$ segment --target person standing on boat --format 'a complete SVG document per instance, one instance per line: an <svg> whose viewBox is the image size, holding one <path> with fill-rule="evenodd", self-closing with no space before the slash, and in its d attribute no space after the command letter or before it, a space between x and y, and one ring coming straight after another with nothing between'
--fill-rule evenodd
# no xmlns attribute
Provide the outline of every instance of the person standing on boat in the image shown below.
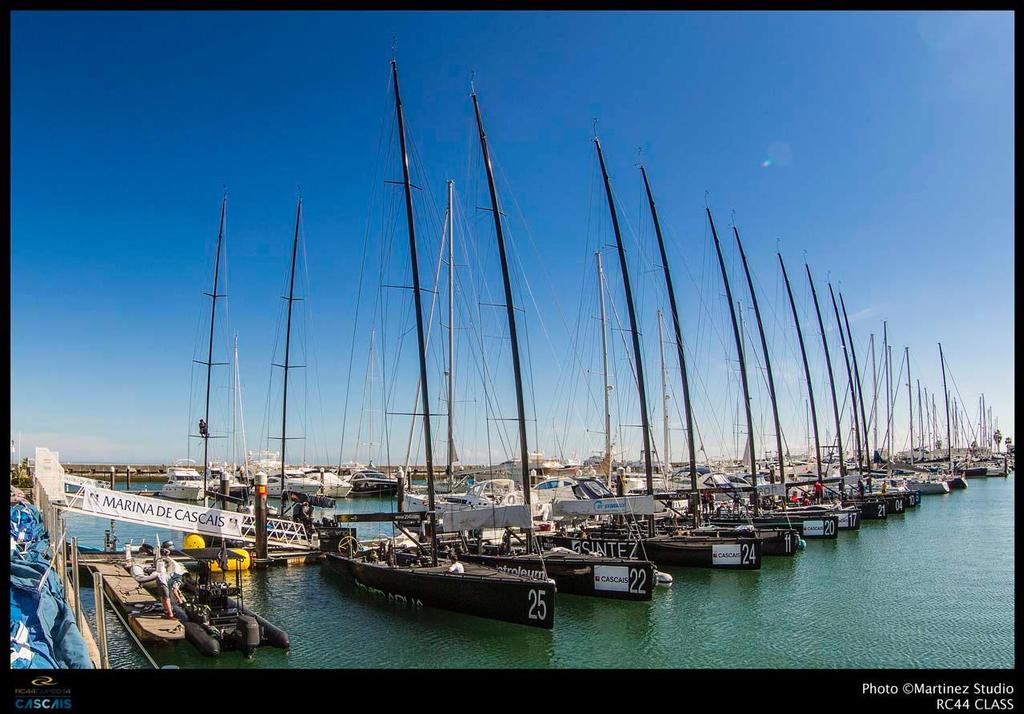
<svg viewBox="0 0 1024 714"><path fill-rule="evenodd" d="M824 487L822 481L818 479L814 485L815 502L820 504L822 501Z"/></svg>
<svg viewBox="0 0 1024 714"><path fill-rule="evenodd" d="M865 488L864 481L862 480L858 480L857 486L858 486L859 495L863 498L865 494Z"/></svg>
<svg viewBox="0 0 1024 714"><path fill-rule="evenodd" d="M866 478L867 488L868 492L873 494L873 480L871 474L869 473Z"/></svg>

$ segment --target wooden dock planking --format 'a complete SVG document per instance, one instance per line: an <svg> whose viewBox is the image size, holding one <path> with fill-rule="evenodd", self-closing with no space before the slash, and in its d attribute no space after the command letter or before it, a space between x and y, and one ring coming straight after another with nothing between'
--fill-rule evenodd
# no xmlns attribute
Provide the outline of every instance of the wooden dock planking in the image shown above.
<svg viewBox="0 0 1024 714"><path fill-rule="evenodd" d="M132 615L133 605L159 603L159 599L142 585L120 564L91 562L86 565L91 571L102 573L104 588L107 594L119 607L138 638L144 642L168 642L184 639L184 627L181 621L165 619L160 612Z"/></svg>

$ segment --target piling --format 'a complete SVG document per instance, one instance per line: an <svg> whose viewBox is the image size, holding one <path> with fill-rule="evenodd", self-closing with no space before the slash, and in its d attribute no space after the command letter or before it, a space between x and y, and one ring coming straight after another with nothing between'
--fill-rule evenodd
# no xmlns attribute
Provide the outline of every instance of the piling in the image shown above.
<svg viewBox="0 0 1024 714"><path fill-rule="evenodd" d="M99 647L101 667L105 669L109 669L109 664L105 618L103 579L101 572L93 572L93 579L96 619L96 625L99 642Z"/></svg>
<svg viewBox="0 0 1024 714"><path fill-rule="evenodd" d="M72 560L72 573L74 592L73 605L75 613L77 627L81 632L84 628L84 619L82 615L80 595L79 555L77 541L77 537L73 536L71 540Z"/></svg>
<svg viewBox="0 0 1024 714"><path fill-rule="evenodd" d="M256 474L256 492L254 513L255 513L256 560L266 560L268 556L267 549L267 475L261 471Z"/></svg>
<svg viewBox="0 0 1024 714"><path fill-rule="evenodd" d="M114 466L110 466L110 487L113 491L116 487L116 471Z"/></svg>
<svg viewBox="0 0 1024 714"><path fill-rule="evenodd" d="M227 510L228 497L229 493L229 481L230 475L226 468L221 471L220 478L221 510Z"/></svg>
<svg viewBox="0 0 1024 714"><path fill-rule="evenodd" d="M131 491L131 469L130 465L126 465L126 486L127 490Z"/></svg>

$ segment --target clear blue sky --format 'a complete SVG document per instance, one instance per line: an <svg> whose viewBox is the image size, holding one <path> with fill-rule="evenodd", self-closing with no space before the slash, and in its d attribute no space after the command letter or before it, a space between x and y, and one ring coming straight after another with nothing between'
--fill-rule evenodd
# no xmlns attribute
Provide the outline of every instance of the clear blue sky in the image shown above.
<svg viewBox="0 0 1024 714"><path fill-rule="evenodd" d="M191 360L202 352L220 194L228 189L228 311L214 358L228 360L231 334L238 332L248 442L278 434L279 386L271 380L298 186L304 199L303 349L308 368L294 372L295 428L307 436L307 458L337 460L350 346L355 352L345 459L351 458L365 419L359 418L376 284L409 278L403 219L384 180L397 179L387 68L394 35L411 138L425 170L416 202L442 210L445 178L457 181L460 250L488 254L466 277L501 301L482 181L468 89L474 71L509 219L515 261L525 267L532 299L518 270L516 291L528 326L537 446L552 454L558 440L583 457L597 448L601 412L579 394L594 390L595 353L593 251L611 241L603 196L595 191L594 116L624 216L643 329L652 414L660 420L656 308L665 305L636 163L638 146L653 179L679 284L686 344L703 385L697 415L708 453L732 451L736 391L731 336L704 218L705 190L719 225L736 297L749 304L728 228L734 209L772 334L770 348L779 366L786 438L796 451L806 438L798 357L774 253L779 242L794 280L819 385L825 385L801 267L805 252L824 295L828 276L845 293L862 362L869 334L888 321L897 367L907 344L914 376L935 392L941 389L936 341L942 341L961 396L972 410L983 391L1005 434L1014 428L1013 19L1010 13L53 13L16 13L12 19L12 436L59 451L65 460L163 461L185 455L187 424L201 414ZM467 460L487 453L482 391L473 386L472 335L459 336L459 448ZM369 215L370 257L393 235L395 252L384 270L369 260L355 345L351 345L359 268ZM377 337L378 356L396 354L395 332L408 327L408 291L385 290L394 316ZM406 340L388 410L408 413L417 375ZM488 368L500 375L500 417L515 414L507 389L507 342L491 338ZM434 209L423 209L420 267L431 278L438 244ZM624 447L638 440L624 376L615 390ZM603 250L615 308L625 321L616 255ZM763 385L757 384L754 418L769 418ZM407 417L398 417L391 443L404 451ZM613 332L617 370L626 369L621 332ZM442 380L440 368L432 369L431 400L437 404ZM485 315L486 334L502 334L502 321ZM773 442L771 424L758 431L759 444ZM818 392L823 425L829 422L826 395ZM221 405L229 373L218 367ZM681 458L683 439L674 433L673 457ZM895 419L906 420L904 392Z"/></svg>

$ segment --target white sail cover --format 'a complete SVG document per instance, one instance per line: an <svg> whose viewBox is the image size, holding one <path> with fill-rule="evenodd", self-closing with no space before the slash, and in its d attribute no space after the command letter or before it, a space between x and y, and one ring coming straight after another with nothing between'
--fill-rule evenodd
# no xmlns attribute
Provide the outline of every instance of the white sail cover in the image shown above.
<svg viewBox="0 0 1024 714"><path fill-rule="evenodd" d="M621 515L633 514L638 515L650 515L665 510L663 505L655 502L654 496L646 495L580 500L555 500L552 505L552 516L585 516L606 515L610 514Z"/></svg>
<svg viewBox="0 0 1024 714"><path fill-rule="evenodd" d="M443 511L439 514L442 521L438 529L443 532L454 532L472 530L483 528L493 528L514 527L527 528L533 525L529 510L525 504L505 506L489 506L471 507L448 511Z"/></svg>

